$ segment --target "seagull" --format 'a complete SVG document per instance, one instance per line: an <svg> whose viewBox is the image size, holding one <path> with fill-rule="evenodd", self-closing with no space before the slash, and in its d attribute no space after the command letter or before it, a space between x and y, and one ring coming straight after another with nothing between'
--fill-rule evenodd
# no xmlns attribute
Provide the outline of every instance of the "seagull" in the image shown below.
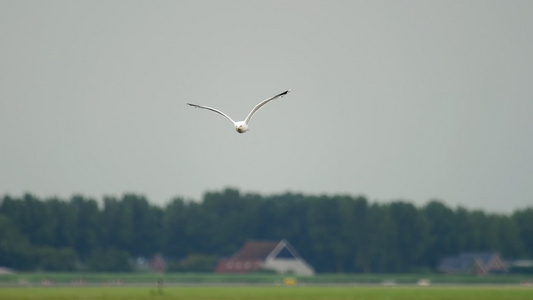
<svg viewBox="0 0 533 300"><path fill-rule="evenodd" d="M201 108L209 110L217 113L227 118L234 124L235 128L238 133L245 133L248 129L248 125L253 115L262 107L269 102L275 99L283 97L291 91L291 88L279 94L267 99L262 101L253 108L244 121L235 121L226 114L219 110L214 108L195 104L187 103L189 105L197 108Z"/></svg>

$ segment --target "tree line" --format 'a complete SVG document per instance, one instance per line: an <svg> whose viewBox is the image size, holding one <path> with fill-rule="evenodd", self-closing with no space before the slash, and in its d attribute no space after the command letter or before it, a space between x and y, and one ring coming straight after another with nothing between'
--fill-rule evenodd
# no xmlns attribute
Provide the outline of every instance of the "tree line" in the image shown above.
<svg viewBox="0 0 533 300"><path fill-rule="evenodd" d="M327 195L313 196L289 193L277 195L242 194L237 189L227 189L222 191L206 193L200 202L175 198L163 207L151 204L144 196L132 194L125 195L120 198L106 197L101 202L81 196L74 196L67 200L52 198L42 200L29 193L20 197L4 196L0 204L0 266L21 270L80 271L133 271L132 260L141 257L150 258L157 253L166 258L170 270L212 270L217 259L230 256L248 240L276 240L287 239L317 272L405 272L434 270L442 257L468 251L496 251L506 258L533 258L533 208L518 210L509 215L488 213L478 210L471 211L461 207L451 208L439 201L430 201L421 208L407 202L397 201L383 204L370 202L363 196Z"/></svg>

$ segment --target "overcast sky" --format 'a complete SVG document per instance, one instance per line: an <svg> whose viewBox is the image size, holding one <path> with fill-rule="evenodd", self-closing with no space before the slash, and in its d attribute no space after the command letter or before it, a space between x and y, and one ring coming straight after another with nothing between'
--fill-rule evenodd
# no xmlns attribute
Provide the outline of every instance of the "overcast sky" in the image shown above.
<svg viewBox="0 0 533 300"><path fill-rule="evenodd" d="M328 194L364 195L371 201L388 202L402 199L420 206L437 198L450 206L507 213L533 205L533 1L70 1L0 1L0 195L20 196L27 192L43 198L57 196L69 199L74 193L98 199L130 193L144 194L151 202L163 204L177 196L200 201L204 193L234 186L244 193L277 194L289 191L311 195ZM268 104L255 115L246 134L238 134L230 122L219 115L185 105L189 102L216 107L241 121L258 102L290 88L293 92Z"/></svg>

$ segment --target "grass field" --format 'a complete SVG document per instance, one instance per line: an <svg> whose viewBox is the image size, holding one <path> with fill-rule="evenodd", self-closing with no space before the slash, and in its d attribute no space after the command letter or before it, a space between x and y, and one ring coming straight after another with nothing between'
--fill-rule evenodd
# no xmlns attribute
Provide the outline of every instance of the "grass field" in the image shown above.
<svg viewBox="0 0 533 300"><path fill-rule="evenodd" d="M69 299L94 300L147 299L182 299L187 300L220 299L251 300L255 299L270 300L299 299L305 300L324 299L401 300L533 300L533 286L522 285L526 283L533 284L533 277L529 275L514 275L506 274L485 276L430 274L320 274L309 277L295 276L296 286L283 286L286 275L270 274L254 274L174 273L161 274L149 273L18 273L0 276L0 300L64 300ZM421 277L431 282L430 286L417 286L416 284ZM160 291L156 288L157 279L163 279L165 285ZM384 283L397 284L389 286Z"/></svg>
<svg viewBox="0 0 533 300"><path fill-rule="evenodd" d="M404 286L387 287L375 286L361 286L355 287L351 286L294 286L290 287L282 286L191 286L183 287L169 287L159 291L154 287L50 287L28 288L0 288L0 299L5 300L64 300L68 299L93 300L149 299L154 300L176 299L185 300L223 299L248 300L256 299L261 300L276 300L293 299L312 300L325 299L329 300L344 299L377 300L505 300L533 300L533 287L505 286L494 287L490 286L461 287L457 286L441 287L426 287Z"/></svg>

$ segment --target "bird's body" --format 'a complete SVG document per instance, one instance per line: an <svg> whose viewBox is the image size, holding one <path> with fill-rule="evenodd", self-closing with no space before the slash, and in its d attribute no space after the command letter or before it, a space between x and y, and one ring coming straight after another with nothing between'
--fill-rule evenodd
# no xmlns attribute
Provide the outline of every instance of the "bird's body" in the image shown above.
<svg viewBox="0 0 533 300"><path fill-rule="evenodd" d="M206 109L217 113L225 117L231 121L234 125L237 132L241 133L245 133L248 129L248 125L253 115L262 107L269 102L275 99L280 98L287 94L291 91L290 89L286 91L265 100L256 105L248 115L244 121L235 121L230 117L228 115L217 109L210 107L199 105L188 103L187 104L194 107Z"/></svg>

